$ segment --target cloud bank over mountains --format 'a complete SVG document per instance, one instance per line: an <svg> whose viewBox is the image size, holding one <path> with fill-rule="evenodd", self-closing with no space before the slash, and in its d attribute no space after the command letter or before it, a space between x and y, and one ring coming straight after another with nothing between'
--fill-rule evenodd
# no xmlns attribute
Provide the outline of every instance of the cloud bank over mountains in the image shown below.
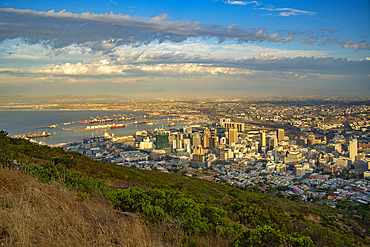
<svg viewBox="0 0 370 247"><path fill-rule="evenodd" d="M197 55L193 55L180 52L159 52L151 53L139 52L137 53L125 52L118 53L102 56L92 61L72 63L68 62L55 64L49 64L37 69L23 70L2 71L2 73L7 73L39 77L41 80L45 78L50 82L49 76L53 76L53 80L60 77L67 78L91 78L100 79L105 78L116 79L122 77L127 79L144 78L212 78L216 79L230 77L242 79L246 79L252 76L262 78L272 74L281 78L294 75L298 78L304 79L324 77L328 75L353 76L366 78L369 74L368 69L370 66L370 58L356 61L344 58L333 58L329 57L321 58L296 56L298 57L274 56L265 54L261 54L257 57L243 57L232 59L221 59Z"/></svg>

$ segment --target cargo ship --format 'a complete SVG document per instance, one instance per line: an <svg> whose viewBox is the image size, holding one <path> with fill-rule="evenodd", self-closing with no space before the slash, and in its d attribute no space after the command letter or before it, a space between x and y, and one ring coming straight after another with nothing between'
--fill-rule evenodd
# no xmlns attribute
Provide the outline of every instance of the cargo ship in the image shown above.
<svg viewBox="0 0 370 247"><path fill-rule="evenodd" d="M109 128L112 129L122 128L126 127L126 125L122 124L116 124L112 126Z"/></svg>
<svg viewBox="0 0 370 247"><path fill-rule="evenodd" d="M29 133L25 135L24 136L24 137L29 138L37 138L48 137L55 134L56 133L48 133L44 131L40 132L42 133L35 133L31 134Z"/></svg>
<svg viewBox="0 0 370 247"><path fill-rule="evenodd" d="M75 130L75 132L78 131L89 131L93 130L106 129L110 128L115 125L110 124L107 124L105 125L96 125L86 126L86 128L82 129Z"/></svg>
<svg viewBox="0 0 370 247"><path fill-rule="evenodd" d="M111 118L107 118L101 119L97 117L98 118L88 119L82 119L81 118L80 123L99 123L112 122L116 119Z"/></svg>
<svg viewBox="0 0 370 247"><path fill-rule="evenodd" d="M144 124L148 123L145 121L139 122L135 121L134 124L135 125Z"/></svg>

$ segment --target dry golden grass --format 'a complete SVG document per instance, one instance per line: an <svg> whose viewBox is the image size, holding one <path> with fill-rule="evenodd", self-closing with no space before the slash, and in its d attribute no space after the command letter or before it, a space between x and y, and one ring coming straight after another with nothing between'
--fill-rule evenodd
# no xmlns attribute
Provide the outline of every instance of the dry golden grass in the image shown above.
<svg viewBox="0 0 370 247"><path fill-rule="evenodd" d="M60 186L42 183L19 172L0 168L0 246L163 246L160 236L137 217L127 216L113 208L108 201L101 197L96 199L81 201L76 200L76 193L71 192Z"/></svg>

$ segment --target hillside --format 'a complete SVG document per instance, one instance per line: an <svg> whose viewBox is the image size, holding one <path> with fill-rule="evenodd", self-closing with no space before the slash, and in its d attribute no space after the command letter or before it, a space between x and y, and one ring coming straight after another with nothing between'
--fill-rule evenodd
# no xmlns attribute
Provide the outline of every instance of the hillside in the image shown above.
<svg viewBox="0 0 370 247"><path fill-rule="evenodd" d="M8 222L18 222L18 237L13 237L15 227L9 223L2 231L0 241L14 241L13 244L22 245L22 240L26 246L41 243L47 243L56 238L61 239L52 243L73 243L77 245L114 245L155 246L162 245L185 246L363 246L370 245L369 208L345 202L338 204L340 208L333 208L323 205L310 204L290 201L266 194L254 192L249 188L239 188L175 174L169 174L153 171L147 171L94 161L78 153L66 153L61 149L35 145L24 140L8 138L5 132L0 132L0 162L3 167L0 181L2 189L1 208L8 211L1 212L1 220ZM20 206L19 199L27 205L17 210L30 209L26 212L17 211L17 215L28 214L18 218L9 220L4 215L12 215L11 210L16 210L16 206L9 206L9 201ZM70 234L60 234L67 228L77 233L92 230L80 237ZM130 212L140 215L140 219L126 216L123 212ZM45 215L60 215L50 220L42 219ZM20 236L22 231L31 230L33 226L35 232ZM51 228L43 230L44 234L35 234L41 230L37 226ZM123 242L128 236L132 236L132 243ZM34 216L40 214L40 219Z"/></svg>
<svg viewBox="0 0 370 247"><path fill-rule="evenodd" d="M146 246L161 245L159 238L149 234L152 232L148 226L142 223L136 215L125 215L114 209L106 199L97 197L93 200L79 201L75 191L69 191L59 184L55 183L42 183L31 177L23 174L19 171L4 168L0 168L0 246L111 246L115 244L121 246Z"/></svg>

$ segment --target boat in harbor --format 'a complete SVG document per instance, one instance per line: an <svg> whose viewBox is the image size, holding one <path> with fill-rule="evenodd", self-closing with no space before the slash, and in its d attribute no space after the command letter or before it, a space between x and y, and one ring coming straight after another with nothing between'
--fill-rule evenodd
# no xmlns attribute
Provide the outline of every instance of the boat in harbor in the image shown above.
<svg viewBox="0 0 370 247"><path fill-rule="evenodd" d="M56 133L50 133L43 131L42 132L36 133L31 134L30 131L28 134L24 135L24 137L29 138L37 138L48 137L55 134Z"/></svg>
<svg viewBox="0 0 370 247"><path fill-rule="evenodd" d="M144 124L148 123L146 121L142 121L140 122L136 121L135 120L134 125Z"/></svg>
<svg viewBox="0 0 370 247"><path fill-rule="evenodd" d="M96 125L86 126L86 128L78 129L75 130L75 132L80 131L89 131L103 129L107 129L112 127L113 126L115 125L111 124L107 124L105 125Z"/></svg>
<svg viewBox="0 0 370 247"><path fill-rule="evenodd" d="M109 128L112 129L123 128L127 126L124 124L116 124L114 125L113 125Z"/></svg>

